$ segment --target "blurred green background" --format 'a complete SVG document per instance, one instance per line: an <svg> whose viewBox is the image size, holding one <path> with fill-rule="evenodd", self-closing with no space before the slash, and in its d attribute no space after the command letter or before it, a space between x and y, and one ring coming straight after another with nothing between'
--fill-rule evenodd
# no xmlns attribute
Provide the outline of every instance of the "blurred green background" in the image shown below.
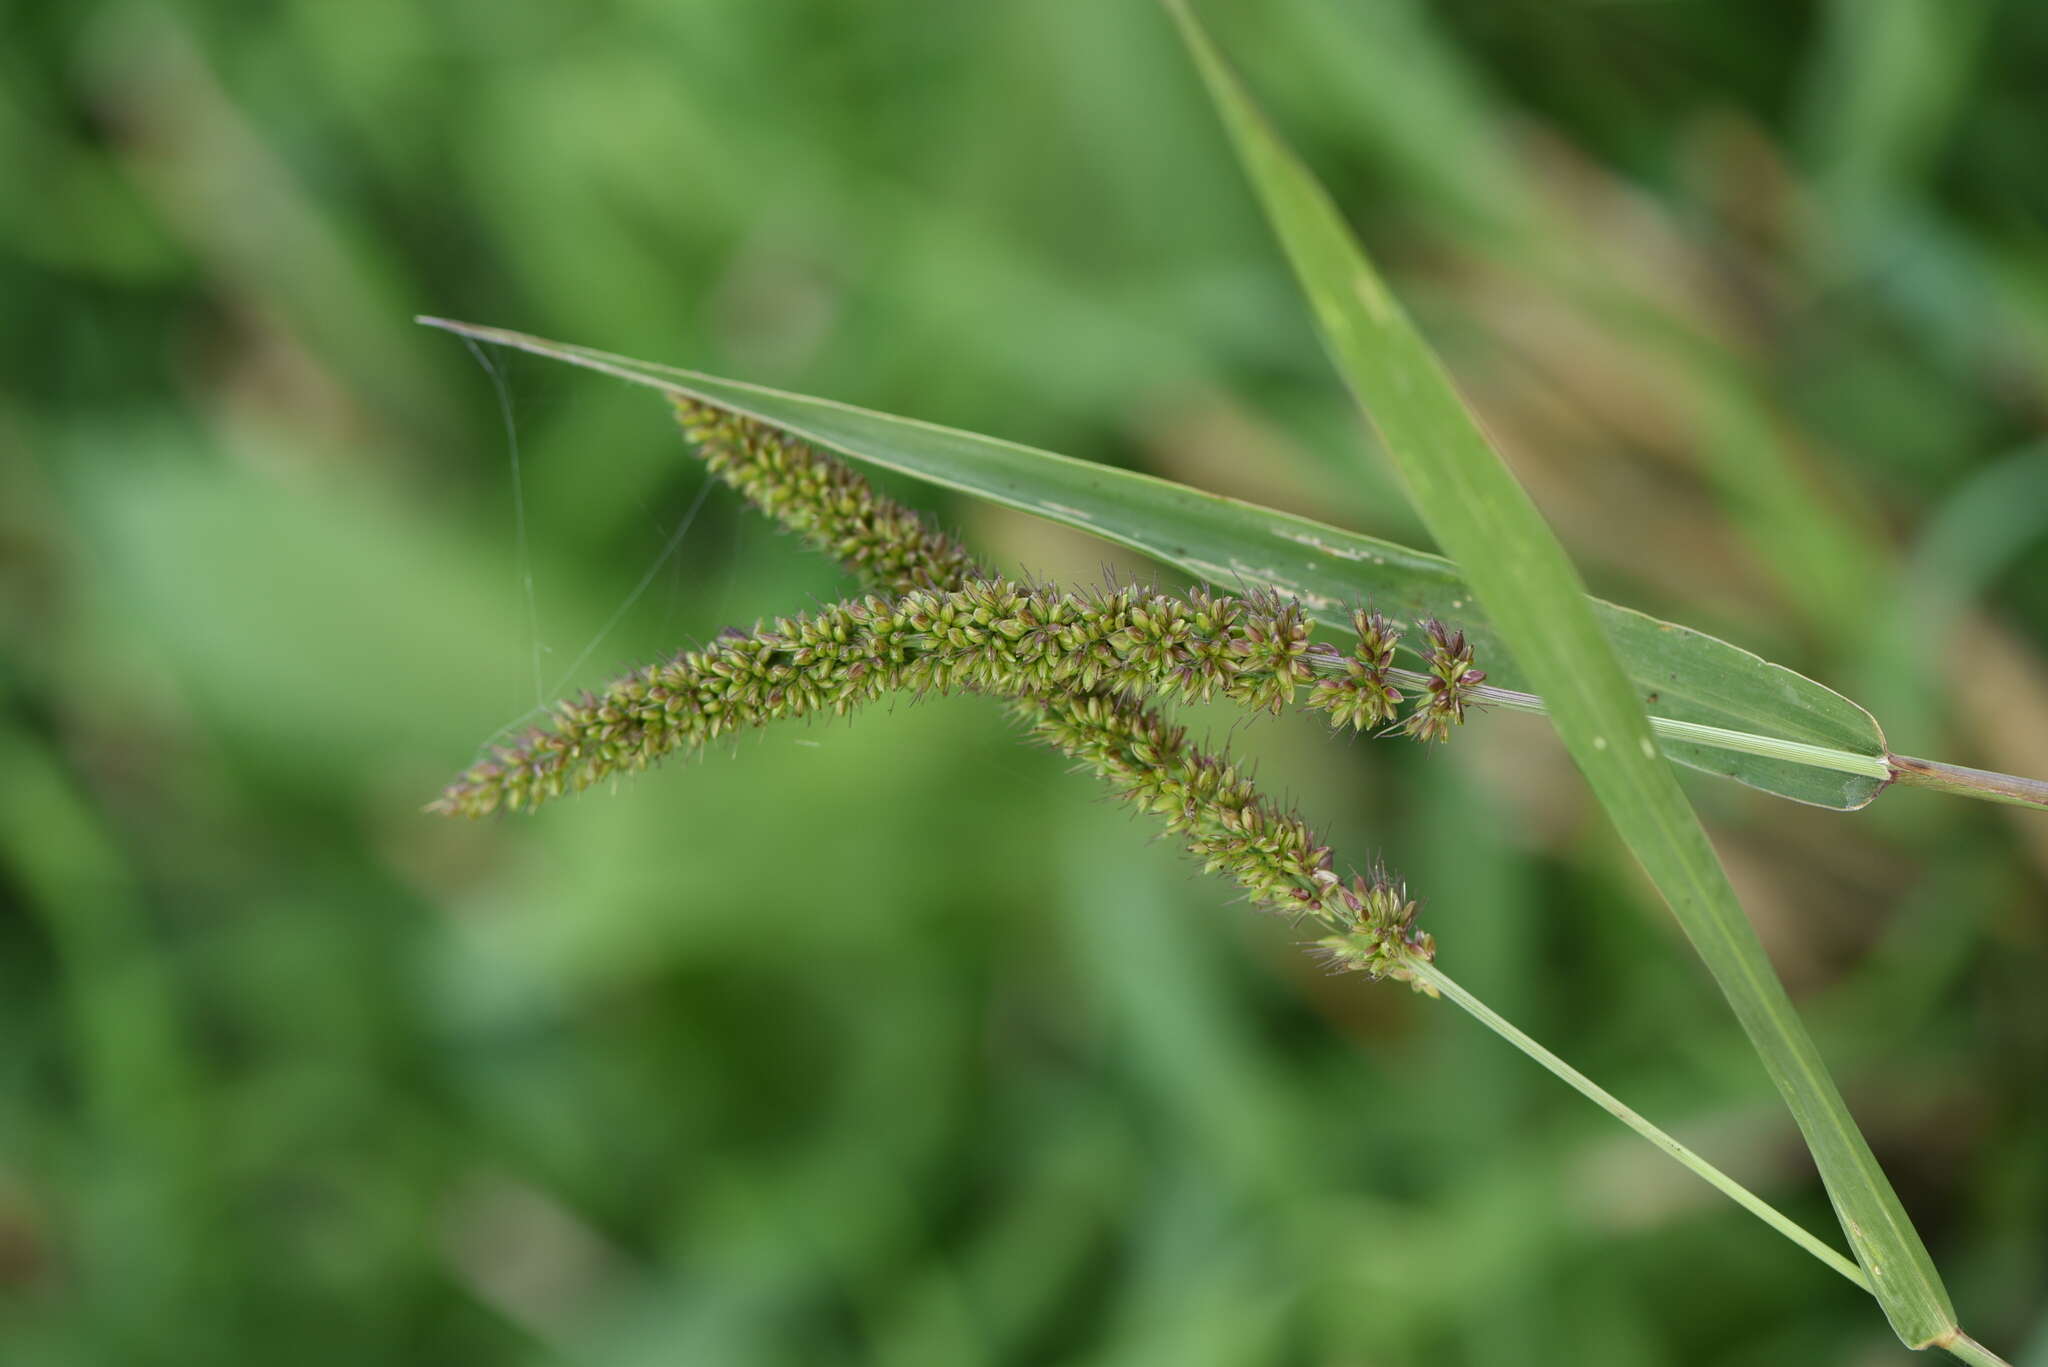
<svg viewBox="0 0 2048 1367"><path fill-rule="evenodd" d="M499 356L523 491L490 374L415 312L469 318L958 424L1420 541L1337 384L1161 13L1144 0L403 0L10 4L0 54L0 1354L7 1363L1206 1364L1901 1362L1876 1307L1444 1006L1317 970L1291 942L973 698L769 733L525 820L458 826L419 806L543 691L588 683L724 626L838 597L846 581L716 489L664 561L702 478L647 395L531 359ZM2048 776L2048 174L2048 9L2016 1L1209 0L1203 11L1380 255L1599 592L1731 637L1865 701L1904 752ZM1903 791L1842 817L1699 781L1690 785L1758 923L1978 1336L2026 1364L2048 1364L2048 817ZM1791 1124L1721 1004L1538 722L1489 717L1445 749L1331 742L1312 719L1244 724L1211 720L1359 864L1382 850L1422 894L1447 967L1590 1073L1818 1229L1832 1222ZM931 503L1000 565L1089 581L1120 555L1006 513Z"/></svg>

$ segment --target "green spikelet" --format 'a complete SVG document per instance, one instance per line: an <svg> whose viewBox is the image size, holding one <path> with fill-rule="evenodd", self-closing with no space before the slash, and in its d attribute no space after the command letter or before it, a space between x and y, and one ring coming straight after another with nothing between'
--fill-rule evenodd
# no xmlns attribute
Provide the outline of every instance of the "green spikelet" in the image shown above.
<svg viewBox="0 0 2048 1367"><path fill-rule="evenodd" d="M673 399L679 423L709 469L763 512L845 566L871 588L895 594L919 588L957 588L969 580L988 576L962 544L929 526L915 510L879 494L872 485L843 462L773 428L690 399Z"/></svg>
<svg viewBox="0 0 2048 1367"><path fill-rule="evenodd" d="M1422 703L1395 729L1423 741L1447 740L1450 729L1464 723L1467 708L1474 705L1470 694L1487 676L1473 667L1473 654L1462 631L1454 632L1433 618L1422 624L1430 645L1425 657L1431 673Z"/></svg>
<svg viewBox="0 0 2048 1367"><path fill-rule="evenodd" d="M1353 614L1357 640L1352 656L1343 662L1343 676L1320 681L1312 690L1308 705L1329 712L1331 726L1363 730L1393 720L1404 695L1389 679L1401 632L1386 618L1362 608Z"/></svg>

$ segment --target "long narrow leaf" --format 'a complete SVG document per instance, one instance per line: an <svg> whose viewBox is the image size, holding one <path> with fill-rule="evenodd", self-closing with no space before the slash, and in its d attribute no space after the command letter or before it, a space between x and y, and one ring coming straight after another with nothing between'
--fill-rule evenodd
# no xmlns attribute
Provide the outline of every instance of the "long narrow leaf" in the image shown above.
<svg viewBox="0 0 2048 1367"><path fill-rule="evenodd" d="M1643 700L1619 664L1567 555L1518 482L1493 450L1436 357L1384 286L1321 186L1278 138L1180 0L1168 2L1307 296L1337 367L1385 440L1429 529L1470 582L1495 629L1547 703L1557 730L1607 812L1672 909L1723 990L1801 1127L1854 1250L1897 1334L1912 1347L1953 1342L1959 1333L1951 1305L1926 1250L1862 1137L1765 955L1685 797L1655 747Z"/></svg>

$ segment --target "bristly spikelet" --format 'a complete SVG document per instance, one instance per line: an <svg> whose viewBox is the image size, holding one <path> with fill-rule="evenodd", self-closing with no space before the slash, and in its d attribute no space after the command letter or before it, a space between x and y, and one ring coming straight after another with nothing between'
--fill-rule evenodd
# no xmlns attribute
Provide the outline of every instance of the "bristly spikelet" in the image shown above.
<svg viewBox="0 0 2048 1367"><path fill-rule="evenodd" d="M1391 621L1375 612L1359 608L1352 617L1357 639L1353 654L1343 662L1344 676L1317 682L1308 699L1309 706L1329 711L1331 726L1362 730L1393 720L1404 695L1388 678L1401 633Z"/></svg>
<svg viewBox="0 0 2048 1367"><path fill-rule="evenodd" d="M1363 971L1375 977L1394 977L1412 981L1406 965L1414 959L1434 960L1434 937L1413 927L1420 906L1408 896L1405 885L1391 876L1384 866L1376 865L1368 876L1357 877L1339 893L1338 932L1315 942L1316 951L1338 971ZM1424 985L1416 984L1420 990L1432 991Z"/></svg>
<svg viewBox="0 0 2048 1367"><path fill-rule="evenodd" d="M898 594L913 588L952 588L985 574L965 546L930 527L917 512L878 493L869 482L840 461L768 425L686 398L673 399L680 425L712 471L772 517L836 559L874 588Z"/></svg>
<svg viewBox="0 0 2048 1367"><path fill-rule="evenodd" d="M1313 670L1307 659L1311 625L1300 603L1263 589L1247 596L1244 623L1231 647L1247 677L1253 681L1249 687L1228 696L1252 709L1264 708L1277 716L1294 697L1296 686L1313 680Z"/></svg>
<svg viewBox="0 0 2048 1367"><path fill-rule="evenodd" d="M1462 631L1453 632L1438 621L1431 619L1422 624L1430 645L1425 657L1431 674L1424 699L1396 729L1423 741L1445 741L1451 728L1464 722L1467 706L1473 706L1472 692L1487 676L1473 667L1473 654Z"/></svg>

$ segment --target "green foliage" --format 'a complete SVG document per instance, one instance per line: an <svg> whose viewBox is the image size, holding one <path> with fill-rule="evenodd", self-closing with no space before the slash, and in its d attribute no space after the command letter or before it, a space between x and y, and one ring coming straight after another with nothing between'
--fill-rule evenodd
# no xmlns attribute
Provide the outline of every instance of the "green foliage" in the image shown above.
<svg viewBox="0 0 2048 1367"><path fill-rule="evenodd" d="M529 821L466 825L421 818L416 803L536 700L507 456L491 385L415 312L474 316L985 432L1414 547L1426 541L1381 465L1351 474L1360 437L1164 21L1151 5L221 3L13 5L0 74L0 938L0 1355L10 1363L1182 1364L1505 1364L1905 1362L1864 1296L1440 1005L1319 975L1280 923L1226 907L1182 855L976 697L868 711L855 725L781 730ZM1518 5L1212 0L1204 9L1371 247L1602 597L1739 643L1869 705L1897 750L2042 775L2048 561L2025 480L2043 409L2043 15L2028 5ZM1690 789L1835 1072L1904 1189L1972 1329L2038 1357L2048 1276L2042 851L2030 814L1899 790L1850 818L1702 782ZM1237 710L1196 714L1340 850L1395 853L1465 983L1816 1229L1830 1216L1769 1085L1534 723L1494 711L1446 746L1341 744L1299 711L1244 727ZM545 687L571 691L741 624L857 591L717 491L632 605L704 477L646 397L497 352L516 418ZM1009 576L1095 583L1113 551L899 480ZM1305 546L1284 568L1336 603L1466 626L1493 685L1513 677L1468 610L1328 581L1334 562Z"/></svg>

